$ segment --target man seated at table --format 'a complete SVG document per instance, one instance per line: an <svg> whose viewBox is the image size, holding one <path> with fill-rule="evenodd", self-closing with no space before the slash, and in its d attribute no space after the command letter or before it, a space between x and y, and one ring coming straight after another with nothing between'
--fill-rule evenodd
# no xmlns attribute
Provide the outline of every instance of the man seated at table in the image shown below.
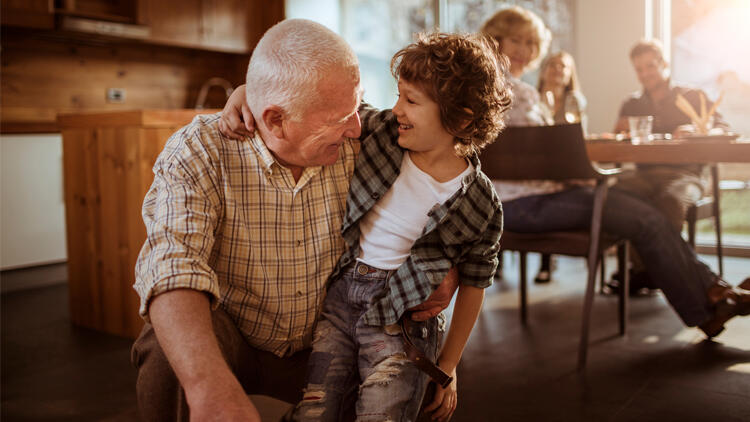
<svg viewBox="0 0 750 422"><path fill-rule="evenodd" d="M676 104L679 95L683 96L699 114L701 109L701 96L705 97L705 109L710 110L713 104L701 90L673 84L671 80L669 65L663 56L662 47L658 40L643 40L635 44L630 51L630 58L642 86L642 90L632 94L622 104L614 132L628 131L628 116L653 116L653 133L671 134L676 138L695 131L690 119ZM651 204L665 215L670 223L676 230L681 231L689 207L697 202L704 194L705 185L704 166L700 164L639 164L636 171L623 173L617 184L618 188L633 194ZM649 281L637 255L633 254L634 258L634 269L631 275L631 291L636 291L644 287L655 287ZM713 113L714 128L728 129L728 125L718 113Z"/></svg>

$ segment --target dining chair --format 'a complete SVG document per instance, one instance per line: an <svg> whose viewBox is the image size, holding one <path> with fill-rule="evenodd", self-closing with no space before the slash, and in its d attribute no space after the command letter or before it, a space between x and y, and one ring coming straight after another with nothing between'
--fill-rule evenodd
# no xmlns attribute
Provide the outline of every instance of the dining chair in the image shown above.
<svg viewBox="0 0 750 422"><path fill-rule="evenodd" d="M696 235L696 224L697 220L709 218L713 218L716 236L716 250L718 261L719 275L723 277L723 255L721 233L720 210L720 190L719 183L718 164L714 163L710 165L712 188L712 195L704 197L688 208L686 215L688 241L692 248L695 249Z"/></svg>
<svg viewBox="0 0 750 422"><path fill-rule="evenodd" d="M581 326L581 334L578 353L578 371L584 369L586 364L590 323L597 266L604 250L626 241L601 231L603 208L609 187L621 169L602 169L593 164L587 156L581 124L506 128L495 142L485 147L480 156L482 169L490 179L508 181L541 180L570 181L589 180L595 182L595 189L590 229L586 230L527 233L521 233L504 230L501 239L501 249L518 251L520 255L520 317L523 324L527 324L527 289L526 256L527 252L535 252L586 257L588 271ZM628 280L626 276L619 297L619 334L624 335L626 328ZM622 270L628 261L628 247L618 248L618 264Z"/></svg>

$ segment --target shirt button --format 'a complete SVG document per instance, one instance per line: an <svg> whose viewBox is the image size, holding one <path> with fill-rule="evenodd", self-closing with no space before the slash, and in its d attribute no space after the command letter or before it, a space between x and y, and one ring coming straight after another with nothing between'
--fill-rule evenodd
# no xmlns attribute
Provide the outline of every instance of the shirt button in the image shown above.
<svg viewBox="0 0 750 422"><path fill-rule="evenodd" d="M297 240L296 243L298 247L302 245L302 241L301 240Z"/></svg>
<svg viewBox="0 0 750 422"><path fill-rule="evenodd" d="M371 195L372 198L374 199L378 199L380 196L381 195L377 192L373 192Z"/></svg>
<svg viewBox="0 0 750 422"><path fill-rule="evenodd" d="M299 290L295 293L299 296L302 296L303 294L304 293L300 290Z"/></svg>

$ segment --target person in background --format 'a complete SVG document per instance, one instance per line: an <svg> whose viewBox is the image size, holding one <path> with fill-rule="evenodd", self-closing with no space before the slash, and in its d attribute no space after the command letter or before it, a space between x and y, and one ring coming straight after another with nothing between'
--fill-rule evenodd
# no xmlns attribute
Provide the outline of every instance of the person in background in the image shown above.
<svg viewBox="0 0 750 422"><path fill-rule="evenodd" d="M581 91L573 57L565 51L560 51L547 57L540 66L539 80L537 88L541 98L541 104L546 110L546 114L552 117L554 124L581 123L584 133L586 129L586 100ZM543 283L551 281L552 259L551 254L542 254L540 268L534 282Z"/></svg>
<svg viewBox="0 0 750 422"><path fill-rule="evenodd" d="M358 60L348 43L321 24L296 19L279 22L262 36L250 59L247 75L250 94L235 113L254 117L258 128L254 135L231 139L219 133L222 114L200 115L169 138L154 166L154 180L144 200L142 213L148 235L135 266L135 288L141 299L140 312L147 323L133 346L131 358L137 370L136 390L141 418L150 421L260 421L259 414L247 394L264 394L293 403L300 400L315 322L325 293L325 282L346 248L339 231L346 211L346 199L358 152L361 126L358 112L361 94ZM433 317L447 307L457 284L453 269L422 307L422 319ZM442 288L448 291L437 299Z"/></svg>
<svg viewBox="0 0 750 422"><path fill-rule="evenodd" d="M630 241L642 259L646 271L656 287L660 288L673 308L687 326L698 326L709 338L717 335L723 330L725 322L736 315L750 315L750 291L731 286L714 273L701 261L664 214L646 201L630 193L615 187L608 192L603 211L602 230ZM572 186L552 181L539 180L520 183L494 182L503 204L505 229L512 232L529 233L590 229L590 218L592 213L593 191L592 186ZM517 78L530 63L539 56L550 34L537 17L524 9L514 8L498 12L482 27L482 31L494 36L501 45L501 50L511 59L511 73ZM520 99L524 107L520 110L511 107L509 125L513 125L513 117L529 123L530 116L543 116L538 106L526 99L539 99L538 92L529 93L525 89ZM743 282L742 287L750 287L749 282Z"/></svg>
<svg viewBox="0 0 750 422"><path fill-rule="evenodd" d="M539 81L537 88L543 104L553 118L554 124L581 123L585 132L586 112L586 100L581 90L573 57L565 51L560 51L547 57L540 67Z"/></svg>
<svg viewBox="0 0 750 422"><path fill-rule="evenodd" d="M695 131L690 118L676 106L678 95L683 96L699 114L701 109L701 96L706 97L705 109L710 109L713 104L701 90L674 84L671 80L669 64L663 55L661 44L658 40L642 40L635 44L630 51L630 59L639 81L642 86L641 90L630 95L622 104L615 127L615 132L626 132L628 128L628 116L653 116L653 132L678 137ZM705 166L698 164L639 164L634 171L625 172L618 180L617 188L630 193L647 202L660 211L675 230L681 231L689 207L703 197L706 185ZM654 283L649 279L637 254L633 254L633 269L631 273L631 292L635 292L642 288L654 288ZM723 130L728 129L728 125L719 113L714 113L713 118L713 127ZM611 287L618 288L621 275L617 274Z"/></svg>
<svg viewBox="0 0 750 422"><path fill-rule="evenodd" d="M512 6L498 11L483 23L479 31L492 37L498 42L500 51L508 58L510 63L508 79L513 95L513 103L506 117L506 123L508 127L525 126L550 125L554 123L552 116L542 102L538 91L520 79L526 72L535 69L546 54L551 38L551 33L542 20L533 12L518 6ZM501 200L504 202L520 195L531 185L526 182L494 182ZM543 253L539 271L534 280L539 283L551 282L551 256ZM546 182L551 186L554 182Z"/></svg>

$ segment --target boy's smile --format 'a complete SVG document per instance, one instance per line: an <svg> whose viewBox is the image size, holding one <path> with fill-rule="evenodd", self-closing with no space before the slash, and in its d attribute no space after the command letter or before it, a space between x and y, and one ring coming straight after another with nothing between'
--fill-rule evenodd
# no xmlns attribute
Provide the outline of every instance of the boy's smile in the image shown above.
<svg viewBox="0 0 750 422"><path fill-rule="evenodd" d="M414 153L424 153L431 156L446 153L454 155L453 144L453 136L447 132L442 123L438 104L434 101L417 85L408 82L401 79L398 84L399 98L392 110L399 124L398 130L399 136L398 142L400 146Z"/></svg>

